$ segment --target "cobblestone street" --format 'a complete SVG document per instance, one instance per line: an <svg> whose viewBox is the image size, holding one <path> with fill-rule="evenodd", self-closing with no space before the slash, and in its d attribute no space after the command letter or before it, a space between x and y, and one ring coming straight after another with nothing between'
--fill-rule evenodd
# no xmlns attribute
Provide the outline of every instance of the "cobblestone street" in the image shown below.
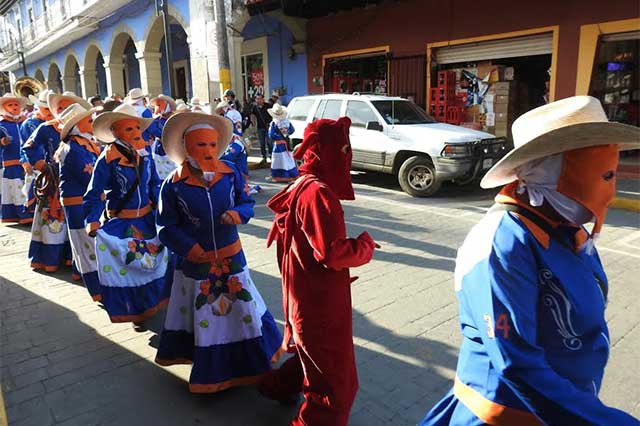
<svg viewBox="0 0 640 426"><path fill-rule="evenodd" d="M17 226L0 226L1 379L9 422L12 426L173 425L270 426L286 425L296 407L285 407L261 398L253 387L237 388L213 395L191 395L187 388L189 366L163 368L153 363L164 313L152 319L149 332L136 333L129 324L111 324L105 312L92 300L83 286L70 281L70 270L51 275L33 273L28 266L29 228ZM400 191L392 177L362 174L354 177L357 201L344 204L349 233L352 237L367 229L382 247L370 264L352 272L360 278L353 285L354 338L361 388L349 423L354 426L389 425L414 425L452 384L460 339L453 283L455 253L469 230L492 203L493 192L447 186L433 199L413 199ZM640 299L636 290L640 273L640 225L637 213L611 210L598 245L610 282L608 314L611 336L611 354L601 394L603 401L640 417L640 363ZM264 248L272 217L264 203L281 186L264 184L265 170L252 173L266 191L258 196L254 220L239 229L251 273L275 318L282 327L281 295L274 249Z"/></svg>

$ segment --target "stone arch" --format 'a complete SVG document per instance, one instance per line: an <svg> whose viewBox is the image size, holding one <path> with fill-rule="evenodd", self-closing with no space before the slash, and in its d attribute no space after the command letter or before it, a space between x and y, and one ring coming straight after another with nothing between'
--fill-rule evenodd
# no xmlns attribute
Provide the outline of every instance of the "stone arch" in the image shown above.
<svg viewBox="0 0 640 426"><path fill-rule="evenodd" d="M107 79L105 67L105 60L101 51L97 44L93 43L88 46L84 56L84 62L82 66L82 72L83 95L87 97L98 95L104 98L108 96Z"/></svg>
<svg viewBox="0 0 640 426"><path fill-rule="evenodd" d="M116 94L124 96L131 88L140 87L140 67L138 61L138 49L134 40L133 33L126 27L121 27L121 32L114 32L110 49L108 63L104 65L107 72L107 79L109 95Z"/></svg>
<svg viewBox="0 0 640 426"><path fill-rule="evenodd" d="M173 74L169 73L167 61L162 59L166 57L166 51L163 20L160 16L154 19L147 32L144 45L143 57L139 58L143 75L143 86L146 79L147 86L146 91L151 94L166 93L178 98L189 99L192 93L190 58L190 51L188 39L188 33L182 19L169 15L169 24L172 47L172 57L169 62L173 69ZM173 75L175 92L171 94L170 76Z"/></svg>
<svg viewBox="0 0 640 426"><path fill-rule="evenodd" d="M69 52L66 57L65 61L63 79L63 87L65 91L71 91L80 96L84 96L82 89L80 74L80 66L75 53Z"/></svg>
<svg viewBox="0 0 640 426"><path fill-rule="evenodd" d="M55 62L51 62L49 65L47 81L48 88L57 93L62 93L63 89L62 80L62 74L58 66Z"/></svg>
<svg viewBox="0 0 640 426"><path fill-rule="evenodd" d="M40 68L37 68L34 74L34 78L43 83L47 82L46 81L43 72Z"/></svg>

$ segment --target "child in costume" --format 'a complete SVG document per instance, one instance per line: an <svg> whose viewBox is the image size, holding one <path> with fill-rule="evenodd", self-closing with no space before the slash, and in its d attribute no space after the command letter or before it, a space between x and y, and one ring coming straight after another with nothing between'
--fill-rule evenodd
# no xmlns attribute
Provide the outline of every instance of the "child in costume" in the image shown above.
<svg viewBox="0 0 640 426"><path fill-rule="evenodd" d="M214 393L230 387L254 383L271 368L271 363L279 357L280 333L257 288L251 279L237 230L237 225L247 223L253 215L254 201L246 194L244 178L239 170L231 163L219 160L219 153L224 151L232 135L231 122L219 116L187 111L170 118L164 129L163 142L165 150L178 167L163 184L157 223L161 241L177 255L176 269L170 301L156 359L160 365L193 363L189 385L192 393Z"/></svg>
<svg viewBox="0 0 640 426"><path fill-rule="evenodd" d="M283 347L296 354L285 362L281 368L266 375L259 387L262 395L285 402L302 390L305 400L291 426L346 426L358 386L352 334L352 315L350 285L355 278L350 277L349 268L364 265L370 261L377 246L369 234L364 232L356 238L347 238L341 200L351 200L355 198L350 176L352 154L349 138L350 119L344 117L336 121L324 119L315 121L306 128L303 142L296 152L296 158L305 160L300 169L302 177L268 201L268 206L276 215L267 243L277 242L278 261L282 275L282 284L285 331Z"/></svg>
<svg viewBox="0 0 640 426"><path fill-rule="evenodd" d="M168 96L163 95L159 95L151 99L149 103L154 109L154 120L147 130L147 133L151 135L152 139L151 148L152 156L156 166L156 171L163 182L169 174L175 169L175 164L167 156L163 149L161 139L164 126L169 117L176 111L177 105L174 99Z"/></svg>
<svg viewBox="0 0 640 426"><path fill-rule="evenodd" d="M609 334L605 318L608 290L607 278L592 239L601 229L608 206L616 192L615 176L620 149L640 149L640 128L609 121L598 99L586 96L577 96L548 104L525 113L514 122L512 129L515 148L499 161L482 179L480 186L491 189L506 184L496 198L496 203L470 232L458 252L454 277L461 330L463 336L453 389L425 416L420 425L608 425L625 426L638 425L638 421L628 414L604 404L598 396L610 350ZM595 224L590 236L584 225L593 220Z"/></svg>
<svg viewBox="0 0 640 426"><path fill-rule="evenodd" d="M107 145L98 158L94 166L93 173L83 200L86 231L91 236L95 236L95 243L101 300L112 322L133 322L136 327L143 328L142 322L167 304L171 285L172 272L168 250L157 238L155 223L155 213L161 183L142 133L154 120L139 117L132 106L124 104L111 111L98 115L93 124L95 137ZM107 221L101 224L103 213Z"/></svg>
<svg viewBox="0 0 640 426"><path fill-rule="evenodd" d="M58 162L60 167L60 195L65 214L74 264L93 300L100 301L100 291L94 241L85 231L84 221L83 198L91 178L95 163L100 153L100 148L93 137L93 116L97 108L87 110L81 104L72 104L59 115L61 142L54 156L54 160Z"/></svg>
<svg viewBox="0 0 640 426"><path fill-rule="evenodd" d="M26 102L25 98L15 96L11 94L6 94L0 98L0 156L2 160L2 180L0 184L2 188L2 196L1 215L3 223L30 223L31 219L25 210L26 198L22 191L24 184L24 170L21 164L21 154L20 150L21 142L19 127L23 120L22 111Z"/></svg>
<svg viewBox="0 0 640 426"><path fill-rule="evenodd" d="M275 104L272 108L268 109L268 112L273 118L269 128L269 137L273 142L273 148L271 166L271 174L270 181L281 182L289 182L298 178L298 169L288 146L288 138L295 131L293 126L287 118L288 112L286 108L279 104Z"/></svg>
<svg viewBox="0 0 640 426"><path fill-rule="evenodd" d="M29 99L34 103L35 109L34 113L21 124L20 129L21 138L23 143L29 140L34 133L41 124L51 121L55 118L48 106L48 97L49 93L54 93L50 90L42 90L37 97L29 94ZM35 179L40 172L34 171L29 162L23 150L21 150L22 156L21 160L25 169L25 187L22 192L26 192L27 199L26 210L31 217L34 216L36 204L34 189Z"/></svg>
<svg viewBox="0 0 640 426"><path fill-rule="evenodd" d="M59 165L52 157L59 145L60 141L58 116L69 106L76 103L90 109L90 104L72 92L65 92L60 95L50 92L47 98L47 105L54 116L53 120L45 122L39 125L22 147L23 153L29 164L38 175L34 185L37 198L35 211L31 233L31 241L29 251L31 266L34 270L42 270L46 272L55 272L62 266L72 266L72 257L64 211L60 202L59 191ZM75 269L72 277L77 280L82 279Z"/></svg>

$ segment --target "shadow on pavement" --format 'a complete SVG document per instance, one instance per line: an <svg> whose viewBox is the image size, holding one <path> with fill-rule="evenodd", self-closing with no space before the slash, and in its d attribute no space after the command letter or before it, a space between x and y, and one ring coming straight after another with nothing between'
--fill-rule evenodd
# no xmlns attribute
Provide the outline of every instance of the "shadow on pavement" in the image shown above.
<svg viewBox="0 0 640 426"><path fill-rule="evenodd" d="M50 292L49 283L42 283L42 294L36 294L13 282L0 278L1 315L2 383L10 424L47 426L70 420L79 425L116 425L121 426L146 424L169 425L207 424L212 425L285 425L294 414L295 408L287 408L263 399L250 387L232 389L215 395L194 395L189 393L185 380L173 374L185 374L184 370L162 368L154 364L151 357L145 358L125 348L123 344L148 344L127 325L109 325L105 313L99 312L100 317L91 317L92 327L80 321L76 313L43 297ZM98 333L96 329L108 334L108 338Z"/></svg>

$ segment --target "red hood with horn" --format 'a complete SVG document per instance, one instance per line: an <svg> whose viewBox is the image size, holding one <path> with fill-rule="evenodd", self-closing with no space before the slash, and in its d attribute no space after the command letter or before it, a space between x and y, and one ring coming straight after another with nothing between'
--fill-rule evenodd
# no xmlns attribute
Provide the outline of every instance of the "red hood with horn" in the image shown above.
<svg viewBox="0 0 640 426"><path fill-rule="evenodd" d="M305 130L303 142L295 151L294 157L299 160L303 160L304 164L299 169L302 174L310 174L315 176L324 183L342 200L351 200L355 199L350 173L352 158L351 146L349 138L350 119L345 116L337 120L321 119L310 123Z"/></svg>

